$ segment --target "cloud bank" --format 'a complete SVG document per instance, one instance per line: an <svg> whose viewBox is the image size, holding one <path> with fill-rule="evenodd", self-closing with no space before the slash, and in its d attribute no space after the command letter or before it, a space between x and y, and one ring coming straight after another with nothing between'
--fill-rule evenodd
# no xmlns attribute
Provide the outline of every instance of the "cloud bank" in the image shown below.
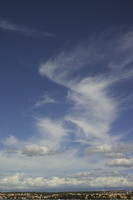
<svg viewBox="0 0 133 200"><path fill-rule="evenodd" d="M71 177L54 177L50 178L38 177L33 178L31 177L25 177L27 176L23 173L18 173L11 176L5 176L0 178L0 189L6 191L7 188L9 192L10 191L13 191L11 190L17 189L17 191L26 191L29 189L34 190L46 188L52 189L63 188L75 187L79 187L83 188L84 185L84 187L93 188L107 188L114 187L112 188L124 187L122 188L132 187L133 185L133 180L127 180L127 178L120 176L110 176L96 177L95 179L90 176L86 176L77 178Z"/></svg>

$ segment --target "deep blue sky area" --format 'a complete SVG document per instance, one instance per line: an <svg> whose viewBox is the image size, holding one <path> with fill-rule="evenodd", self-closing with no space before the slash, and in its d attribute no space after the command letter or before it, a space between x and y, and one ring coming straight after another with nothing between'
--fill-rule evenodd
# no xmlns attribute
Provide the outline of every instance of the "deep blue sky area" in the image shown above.
<svg viewBox="0 0 133 200"><path fill-rule="evenodd" d="M119 0L115 1L108 1L104 0L98 1L96 0L92 1L88 1L84 0L82 3L80 0L74 1L63 1L59 0L55 1L50 1L52 0L46 1L40 0L39 2L35 1L10 1L12 2L6 1L1 1L0 14L1 12L1 18L8 19L12 21L17 24L21 24L21 25L35 28L48 31L59 35L61 39L69 39L67 40L81 39L81 37L87 37L90 33L94 33L97 31L102 30L111 26L127 25L127 26L132 24L132 8L133 4L131 0L123 1Z"/></svg>
<svg viewBox="0 0 133 200"><path fill-rule="evenodd" d="M61 191L71 187L73 191L79 188L93 190L93 189L128 188L133 187L133 178L132 174L133 160L132 134L133 132L132 122L133 116L133 58L132 54L133 50L133 0L35 0L1 0L0 3L0 173L0 191L23 190L29 189L38 191L44 189L51 191Z"/></svg>

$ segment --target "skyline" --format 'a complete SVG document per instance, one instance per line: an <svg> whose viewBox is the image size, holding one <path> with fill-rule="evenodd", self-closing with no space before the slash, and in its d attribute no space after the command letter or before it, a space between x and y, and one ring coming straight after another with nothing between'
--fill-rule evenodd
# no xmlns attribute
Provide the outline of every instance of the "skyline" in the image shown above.
<svg viewBox="0 0 133 200"><path fill-rule="evenodd" d="M19 3L15 0L11 1L1 1L0 12L0 90L1 88L0 118L0 191L66 191L70 189L74 191L78 188L92 190L133 188L133 139L132 135L133 129L132 124L133 112L133 58L132 54L133 50L133 41L132 8L133 4L130 0L114 1L73 1L72 2L57 0L55 2L49 1L24 1Z"/></svg>

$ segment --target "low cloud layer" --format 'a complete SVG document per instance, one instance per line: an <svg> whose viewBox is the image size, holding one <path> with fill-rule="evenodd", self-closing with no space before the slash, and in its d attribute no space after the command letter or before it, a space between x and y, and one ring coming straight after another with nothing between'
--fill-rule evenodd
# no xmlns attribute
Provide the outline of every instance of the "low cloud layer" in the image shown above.
<svg viewBox="0 0 133 200"><path fill-rule="evenodd" d="M25 177L27 176L23 173L17 173L11 176L4 176L0 178L0 190L4 190L5 192L8 188L8 191L16 190L17 191L30 190L28 189L34 190L38 190L39 188L44 190L45 188L47 191L48 187L49 189L66 188L72 187L74 188L79 187L83 188L83 187L92 189L90 188L111 188L109 187L117 188L119 187L128 188L133 186L133 180L129 180L125 177L119 176L106 176L94 178L87 176L82 177L78 178L66 177L53 177L49 178L39 177L31 178L33 177Z"/></svg>

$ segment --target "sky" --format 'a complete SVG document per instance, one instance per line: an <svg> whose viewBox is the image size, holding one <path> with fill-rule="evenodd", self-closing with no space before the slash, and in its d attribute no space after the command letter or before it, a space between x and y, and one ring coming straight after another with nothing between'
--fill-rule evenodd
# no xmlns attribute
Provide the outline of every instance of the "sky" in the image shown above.
<svg viewBox="0 0 133 200"><path fill-rule="evenodd" d="M75 0L70 1L64 0L38 0L21 1L13 0L0 0L0 89L1 93L0 98L0 191L59 191L126 189L131 189L133 185L133 129L132 125L133 113L133 23L133 2L130 0L91 0L87 1Z"/></svg>

